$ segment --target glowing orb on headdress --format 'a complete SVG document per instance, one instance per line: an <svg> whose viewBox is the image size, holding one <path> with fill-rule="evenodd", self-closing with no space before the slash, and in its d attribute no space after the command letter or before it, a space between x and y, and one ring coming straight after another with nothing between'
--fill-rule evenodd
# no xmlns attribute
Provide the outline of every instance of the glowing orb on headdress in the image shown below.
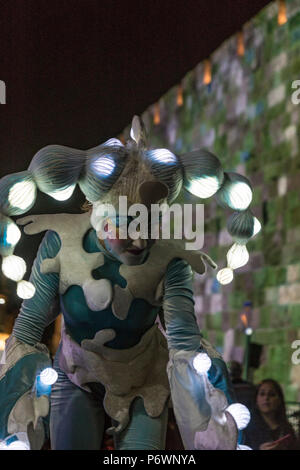
<svg viewBox="0 0 300 470"><path fill-rule="evenodd" d="M156 149L147 152L147 155L153 160L163 164L177 164L177 159L175 155L173 153L166 149Z"/></svg>
<svg viewBox="0 0 300 470"><path fill-rule="evenodd" d="M217 277L218 282L223 285L229 284L233 279L233 273L232 269L228 268L224 268L218 272Z"/></svg>
<svg viewBox="0 0 300 470"><path fill-rule="evenodd" d="M234 419L239 430L246 428L250 421L251 416L249 411L248 408L240 403L235 403L230 405L230 406L226 408L226 411L229 412Z"/></svg>
<svg viewBox="0 0 300 470"><path fill-rule="evenodd" d="M210 368L212 364L211 360L207 354L205 353L198 353L193 360L193 365L198 374L205 373L207 373Z"/></svg>
<svg viewBox="0 0 300 470"><path fill-rule="evenodd" d="M261 224L257 218L255 216L254 218L254 222L253 235L251 236L255 236L255 235L260 232L261 228Z"/></svg>
<svg viewBox="0 0 300 470"><path fill-rule="evenodd" d="M24 210L32 206L33 202L35 201L36 195L36 184L32 181L25 181L19 182L14 184L11 188L8 195L8 200L11 206Z"/></svg>
<svg viewBox="0 0 300 470"><path fill-rule="evenodd" d="M197 197L205 199L210 197L216 193L220 186L220 184L218 178L214 176L203 176L203 177L191 180L188 190L190 192Z"/></svg>
<svg viewBox="0 0 300 470"><path fill-rule="evenodd" d="M98 174L100 176L106 177L112 174L114 170L116 165L114 159L108 155L104 155L97 158L92 162L91 166L94 172Z"/></svg>
<svg viewBox="0 0 300 470"><path fill-rule="evenodd" d="M57 381L58 377L58 375L56 371L52 368L45 368L40 374L40 379L43 385L48 385L46 386L52 385Z"/></svg>
<svg viewBox="0 0 300 470"><path fill-rule="evenodd" d="M124 146L120 140L115 138L112 138L108 140L101 145L106 147L108 146L111 147L124 147Z"/></svg>
<svg viewBox="0 0 300 470"><path fill-rule="evenodd" d="M240 267L244 266L248 262L249 258L249 254L245 245L242 245L235 243L229 250L227 254L227 259L228 267L232 269L237 269Z"/></svg>
<svg viewBox="0 0 300 470"><path fill-rule="evenodd" d="M17 226L13 223L9 223L7 227L6 236L6 243L9 245L16 245L18 242L21 236L21 232Z"/></svg>
<svg viewBox="0 0 300 470"><path fill-rule="evenodd" d="M240 181L236 181L231 183L230 187L227 188L228 193L227 198L228 196L228 202L230 206L234 209L241 210L245 210L250 204L252 200L252 191L248 184Z"/></svg>
<svg viewBox="0 0 300 470"><path fill-rule="evenodd" d="M76 184L71 185L64 190L49 192L47 192L48 195L59 201L64 201L69 199L72 195L76 186Z"/></svg>
<svg viewBox="0 0 300 470"><path fill-rule="evenodd" d="M21 280L23 277L26 271L26 265L25 261L21 257L13 255L9 255L11 256L7 256L3 257L2 266L2 270L4 275L8 278L12 280L17 282Z"/></svg>
<svg viewBox="0 0 300 470"><path fill-rule="evenodd" d="M17 287L17 294L20 298L24 299L28 299L33 297L35 293L35 289L34 285L30 282L23 280L21 281L19 281Z"/></svg>

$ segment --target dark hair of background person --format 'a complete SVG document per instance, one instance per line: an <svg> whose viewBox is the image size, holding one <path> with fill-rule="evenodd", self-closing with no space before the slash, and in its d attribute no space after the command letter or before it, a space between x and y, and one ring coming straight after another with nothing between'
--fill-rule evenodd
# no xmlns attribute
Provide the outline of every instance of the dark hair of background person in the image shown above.
<svg viewBox="0 0 300 470"><path fill-rule="evenodd" d="M249 424L243 432L243 443L255 450L299 450L299 443L294 430L292 426L287 419L284 395L280 385L277 381L267 378L257 385L255 396L254 405L250 411L251 413L251 419ZM271 428L270 424L266 421L257 404L257 398L261 387L266 384L270 384L274 390L279 399L279 403L274 415L274 424L276 423L276 428ZM278 441L278 440L289 435L288 440ZM274 447L272 449L272 443L274 443Z"/></svg>
<svg viewBox="0 0 300 470"><path fill-rule="evenodd" d="M259 383L256 390L255 398L255 402L256 404L257 396L262 385L269 383L273 386L280 400L280 404L276 412L276 413L275 417L278 423L278 424L285 423L289 424L286 414L286 410L284 397L282 389L278 382L273 379L265 379ZM256 405L257 412L258 411L259 411L257 407Z"/></svg>

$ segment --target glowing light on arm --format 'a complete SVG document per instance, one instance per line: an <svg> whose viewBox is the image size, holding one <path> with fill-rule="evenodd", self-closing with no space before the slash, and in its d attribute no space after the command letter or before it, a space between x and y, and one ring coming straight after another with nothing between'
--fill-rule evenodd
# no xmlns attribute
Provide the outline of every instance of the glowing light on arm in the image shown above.
<svg viewBox="0 0 300 470"><path fill-rule="evenodd" d="M12 280L17 282L21 280L23 277L26 271L26 264L24 260L20 257L14 255L10 255L3 258L2 265L2 270L4 275L8 278Z"/></svg>
<svg viewBox="0 0 300 470"><path fill-rule="evenodd" d="M52 368L45 368L40 374L40 379L42 384L45 385L52 385L57 381L58 377L58 375L56 371Z"/></svg>
<svg viewBox="0 0 300 470"><path fill-rule="evenodd" d="M237 269L240 267L244 266L248 262L249 258L249 254L245 245L240 245L236 243L230 248L230 249L227 254L227 257L228 267L232 269Z"/></svg>
<svg viewBox="0 0 300 470"><path fill-rule="evenodd" d="M226 411L229 412L235 421L238 429L242 430L246 428L250 421L251 416L249 411L247 407L239 403L234 403L227 407Z"/></svg>
<svg viewBox="0 0 300 470"><path fill-rule="evenodd" d="M14 223L10 223L7 228L6 237L6 243L9 245L16 245L18 242L21 236L21 233L19 229Z"/></svg>
<svg viewBox="0 0 300 470"><path fill-rule="evenodd" d="M233 273L232 269L228 268L224 268L218 272L217 277L218 282L223 285L229 284L233 279Z"/></svg>
<svg viewBox="0 0 300 470"><path fill-rule="evenodd" d="M27 281L23 280L21 281L19 281L17 285L17 294L20 298L24 299L28 299L33 297L35 293L35 289L36 290L33 284Z"/></svg>
<svg viewBox="0 0 300 470"><path fill-rule="evenodd" d="M198 353L193 360L193 365L198 374L202 374L203 372L203 374L208 372L212 364L211 360L207 354L205 353Z"/></svg>

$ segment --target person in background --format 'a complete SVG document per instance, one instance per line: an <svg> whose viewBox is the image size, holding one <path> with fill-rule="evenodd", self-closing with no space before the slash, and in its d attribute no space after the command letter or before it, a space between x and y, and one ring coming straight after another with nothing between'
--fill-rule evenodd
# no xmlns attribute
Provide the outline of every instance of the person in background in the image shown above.
<svg viewBox="0 0 300 470"><path fill-rule="evenodd" d="M237 402L241 403L250 409L253 408L255 401L256 388L251 382L243 380L242 375L242 366L239 362L235 361L230 361L229 366L229 373L234 390Z"/></svg>
<svg viewBox="0 0 300 470"><path fill-rule="evenodd" d="M244 443L255 450L293 450L297 449L297 441L294 430L287 419L284 400L284 396L280 385L274 379L265 379L258 385L255 400L255 405L251 412L251 420L244 432Z"/></svg>

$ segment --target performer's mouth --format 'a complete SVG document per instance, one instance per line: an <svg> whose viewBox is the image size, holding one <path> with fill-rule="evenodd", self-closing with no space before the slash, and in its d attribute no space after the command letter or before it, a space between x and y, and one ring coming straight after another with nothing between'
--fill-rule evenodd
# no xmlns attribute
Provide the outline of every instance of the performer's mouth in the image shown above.
<svg viewBox="0 0 300 470"><path fill-rule="evenodd" d="M138 255L142 254L145 250L145 248L141 249L128 249L127 251L131 254Z"/></svg>

